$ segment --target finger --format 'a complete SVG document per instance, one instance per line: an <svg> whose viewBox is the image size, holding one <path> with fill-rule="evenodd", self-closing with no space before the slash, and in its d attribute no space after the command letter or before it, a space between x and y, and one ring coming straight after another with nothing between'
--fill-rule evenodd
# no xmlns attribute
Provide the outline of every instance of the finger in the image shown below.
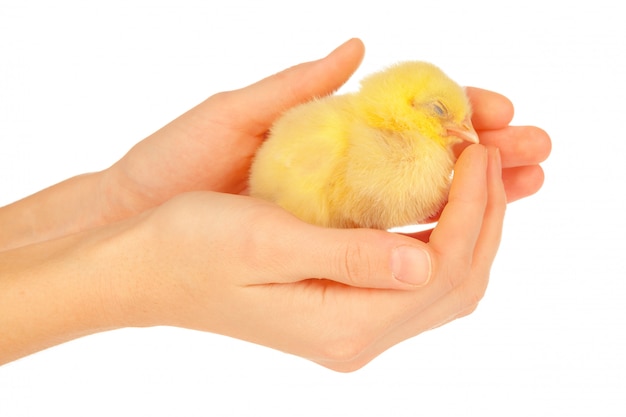
<svg viewBox="0 0 626 417"><path fill-rule="evenodd" d="M284 218L280 220L280 231L268 222L261 222L268 225L268 231L264 227L254 229L248 236L249 246L253 246L256 254L253 258L262 260L281 259L280 264L269 265L272 272L271 276L257 276L258 282L291 283L311 279L326 279L354 287L396 289L414 289L425 284L430 279L432 266L431 255L427 247L423 242L404 236L380 230L366 229L335 229L313 226L294 218L290 221ZM257 270L267 270L267 262L262 266L255 266Z"/></svg>
<svg viewBox="0 0 626 417"><path fill-rule="evenodd" d="M546 160L551 151L551 141L549 135L543 130L537 127L531 126L508 126L502 129L482 131L479 134L481 144L497 147L501 152L503 167L507 168L537 164Z"/></svg>
<svg viewBox="0 0 626 417"><path fill-rule="evenodd" d="M488 195L489 196L485 212L481 230L474 252L472 267L472 273L479 276L488 276L492 264L497 252L500 243L503 225L504 216L507 202L505 188L502 179L502 169L501 158L499 152L496 148L489 148L489 162L487 179Z"/></svg>
<svg viewBox="0 0 626 417"><path fill-rule="evenodd" d="M463 279L457 279L459 285L453 288L425 310L420 313L420 317L413 319L406 329L400 331L400 337L409 337L417 331L423 331L439 325L453 317L459 316L460 312L465 312L469 309L474 309L485 293L489 277L489 273L498 249L501 239L506 202L506 197L503 183L501 177L501 158L496 148L489 148L488 153L487 182L488 199L483 214L479 235L473 248L471 263L466 270L458 272ZM433 282L433 286L440 283Z"/></svg>
<svg viewBox="0 0 626 417"><path fill-rule="evenodd" d="M490 270L496 255L501 239L504 217L506 209L506 196L502 177L501 158L497 148L489 148L488 153L487 182L488 198L481 224L480 232L473 250L471 265L465 270L458 273L466 279L458 280L459 285L453 288L430 308L428 313L434 323L438 323L452 316L457 317L461 311L475 308L484 295L489 280Z"/></svg>
<svg viewBox="0 0 626 417"><path fill-rule="evenodd" d="M294 271L301 277L307 273L316 272L318 277L330 279L354 287L400 289L412 289L423 286L429 281L432 271L431 255L424 243L408 237L383 231L366 229L321 229L318 237L308 246L312 249L307 256L307 261L299 260Z"/></svg>
<svg viewBox="0 0 626 417"><path fill-rule="evenodd" d="M430 306L427 311L421 311L421 317L415 318L397 337L409 337L417 331L423 331L440 325L452 319L466 315L475 309L485 293L489 279L490 270L500 244L506 207L506 197L503 183L501 179L501 158L496 148L490 148L488 158L487 179L488 199L483 218L481 230L474 249L470 268L465 271L466 279L462 280L458 286L454 288Z"/></svg>
<svg viewBox="0 0 626 417"><path fill-rule="evenodd" d="M253 120L260 130L257 134L263 134L267 128L284 110L313 98L328 95L344 84L359 66L364 55L364 46L361 40L354 38L341 45L324 58L314 61L300 64L266 78L245 88L228 93L242 115Z"/></svg>
<svg viewBox="0 0 626 417"><path fill-rule="evenodd" d="M529 196L537 192L542 186L544 182L544 173L542 168L538 165L532 165L530 166L526 166L504 169L502 175L508 202L512 202Z"/></svg>
<svg viewBox="0 0 626 417"><path fill-rule="evenodd" d="M473 111L472 122L476 130L482 130L499 129L508 125L511 121L513 117L514 111L513 105L509 99L502 95L491 91L473 87L466 87L466 92L471 102Z"/></svg>
<svg viewBox="0 0 626 417"><path fill-rule="evenodd" d="M429 244L433 250L447 258L462 259L469 264L471 260L475 244L480 232L484 212L487 201L486 172L487 164L487 149L481 145L472 145L462 153L455 166L455 174L449 195L448 202L442 212L437 226L431 234Z"/></svg>

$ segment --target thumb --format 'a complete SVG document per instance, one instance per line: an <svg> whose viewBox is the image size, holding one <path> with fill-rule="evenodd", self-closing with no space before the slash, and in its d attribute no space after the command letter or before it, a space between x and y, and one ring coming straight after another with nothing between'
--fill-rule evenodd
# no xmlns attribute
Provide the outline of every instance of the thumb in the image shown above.
<svg viewBox="0 0 626 417"><path fill-rule="evenodd" d="M432 257L426 244L418 240L384 231L369 229L333 229L311 226L312 231L298 236L307 236L297 242L291 242L290 248L291 256L285 267L289 269L282 276L287 279L291 278L293 282L312 278L327 279L351 286L368 288L413 289L426 285L432 273ZM297 243L304 248L294 250Z"/></svg>
<svg viewBox="0 0 626 417"><path fill-rule="evenodd" d="M269 125L285 110L315 97L321 97L332 93L345 83L359 66L364 54L364 45L360 39L353 38L338 47L327 56L318 60L299 64L264 79L244 88L229 92L230 98L245 117L252 119L260 127L261 131L252 133L263 134Z"/></svg>

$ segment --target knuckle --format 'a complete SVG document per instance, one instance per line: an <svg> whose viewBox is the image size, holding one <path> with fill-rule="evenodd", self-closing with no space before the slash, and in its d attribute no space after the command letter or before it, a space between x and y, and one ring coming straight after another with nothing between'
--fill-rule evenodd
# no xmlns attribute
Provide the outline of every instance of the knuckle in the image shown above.
<svg viewBox="0 0 626 417"><path fill-rule="evenodd" d="M443 276L444 277L443 281L444 291L452 291L458 288L468 277L470 268L469 266L469 262L454 262L450 261L444 265Z"/></svg>
<svg viewBox="0 0 626 417"><path fill-rule="evenodd" d="M221 91L223 92L218 92L214 94L209 97L210 102L216 105L223 105L227 103L232 99L233 93L232 91Z"/></svg>
<svg viewBox="0 0 626 417"><path fill-rule="evenodd" d="M443 286L445 291L453 297L451 307L457 310L457 314L467 311L463 316L469 314L475 310L477 306L483 299L487 289L489 273L477 275L472 273L469 267L458 266L449 268L444 275Z"/></svg>
<svg viewBox="0 0 626 417"><path fill-rule="evenodd" d="M356 286L361 286L365 283L369 282L372 272L372 267L368 256L361 243L357 241L351 241L345 244L344 248L341 252L341 256L339 260L339 267L345 278L347 283Z"/></svg>
<svg viewBox="0 0 626 417"><path fill-rule="evenodd" d="M352 337L344 335L331 341L329 341L321 346L320 356L326 361L338 364L346 364L357 363L369 344L365 338L360 336Z"/></svg>
<svg viewBox="0 0 626 417"><path fill-rule="evenodd" d="M345 340L341 341L337 341L327 345L325 349L324 356L327 360L335 362L343 363L347 363L352 361L359 356L362 350L357 342L350 340Z"/></svg>
<svg viewBox="0 0 626 417"><path fill-rule="evenodd" d="M357 369L372 359L368 354L380 336L381 329L378 324L365 314L348 314L340 318L335 322L333 326L327 327L317 340L315 344L316 356L326 363L333 364L343 369Z"/></svg>
<svg viewBox="0 0 626 417"><path fill-rule="evenodd" d="M273 271L281 271L285 266L285 259L289 259L289 254L284 252L286 247L280 244L281 239L277 239L275 230L272 226L276 224L276 218L277 212L273 205L262 203L250 207L239 215L239 223L241 230L245 230L246 234L239 234L236 239L233 239L233 250L237 250L251 270L260 271L270 269Z"/></svg>
<svg viewBox="0 0 626 417"><path fill-rule="evenodd" d="M468 306L458 314L456 318L462 318L468 316L474 312L477 308L478 307L478 303L476 303L476 304Z"/></svg>
<svg viewBox="0 0 626 417"><path fill-rule="evenodd" d="M228 121L232 121L233 115L237 115L239 113L240 99L241 101L239 90L233 90L227 91L218 92L209 97L203 104L210 110L208 119L214 123L219 124L228 124Z"/></svg>
<svg viewBox="0 0 626 417"><path fill-rule="evenodd" d="M466 292L465 301L465 308L471 307L475 307L481 302L484 297L486 290L486 286L479 285L481 286L475 286L471 288Z"/></svg>
<svg viewBox="0 0 626 417"><path fill-rule="evenodd" d="M468 285L460 293L458 306L458 310L462 317L471 314L477 307L484 297L487 286L487 280L480 280L476 279L468 283Z"/></svg>

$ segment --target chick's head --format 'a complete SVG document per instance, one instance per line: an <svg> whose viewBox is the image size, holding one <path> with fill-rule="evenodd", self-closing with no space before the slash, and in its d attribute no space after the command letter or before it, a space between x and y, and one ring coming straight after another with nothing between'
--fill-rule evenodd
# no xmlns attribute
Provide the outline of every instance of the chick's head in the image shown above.
<svg viewBox="0 0 626 417"><path fill-rule="evenodd" d="M359 116L369 125L377 129L402 132L415 131L443 146L451 146L462 141L477 143L478 137L471 123L471 106L463 88L453 81L437 67L429 63L417 61L410 61L397 64L363 79L356 100Z"/></svg>

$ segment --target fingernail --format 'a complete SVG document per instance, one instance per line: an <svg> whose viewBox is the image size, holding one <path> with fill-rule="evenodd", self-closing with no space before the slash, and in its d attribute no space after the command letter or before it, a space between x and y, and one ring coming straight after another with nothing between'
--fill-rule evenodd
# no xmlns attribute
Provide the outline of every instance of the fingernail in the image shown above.
<svg viewBox="0 0 626 417"><path fill-rule="evenodd" d="M430 280L431 272L431 261L429 253L421 249L409 246L399 246L393 250L391 261L392 272L395 279L404 283L415 286L423 286Z"/></svg>

